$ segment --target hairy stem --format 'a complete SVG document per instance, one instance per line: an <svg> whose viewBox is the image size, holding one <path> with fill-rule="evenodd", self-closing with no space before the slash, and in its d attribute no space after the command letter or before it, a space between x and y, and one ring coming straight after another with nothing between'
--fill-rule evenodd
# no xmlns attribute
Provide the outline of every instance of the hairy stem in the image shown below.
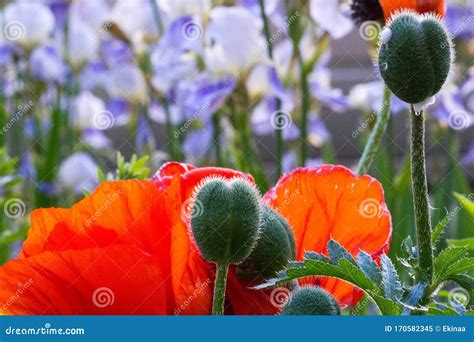
<svg viewBox="0 0 474 342"><path fill-rule="evenodd" d="M213 315L224 315L224 307L226 287L228 268L228 264L216 264L216 275L214 291L212 311Z"/></svg>
<svg viewBox="0 0 474 342"><path fill-rule="evenodd" d="M423 273L420 278L430 283L433 275L433 261L431 231L431 222L429 208L429 203L427 183L425 155L425 133L423 112L415 113L413 106L411 109L411 119L412 123L411 132L411 169L412 187L414 206L416 229L417 241L419 253L419 265Z"/></svg>
<svg viewBox="0 0 474 342"><path fill-rule="evenodd" d="M378 116L375 124L369 138L357 167L357 174L361 175L369 172L371 166L374 160L377 153L388 124L390 116L390 102L392 94L390 90L385 86L384 91L383 99L382 108Z"/></svg>

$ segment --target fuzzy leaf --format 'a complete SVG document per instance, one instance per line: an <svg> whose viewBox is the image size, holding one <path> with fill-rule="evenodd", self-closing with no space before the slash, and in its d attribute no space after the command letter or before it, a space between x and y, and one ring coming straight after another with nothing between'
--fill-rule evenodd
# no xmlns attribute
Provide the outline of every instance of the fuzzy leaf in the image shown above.
<svg viewBox="0 0 474 342"><path fill-rule="evenodd" d="M406 307L403 314L407 314L416 307L423 296L426 288L428 284L427 283L422 281L413 286L408 289L408 292L404 300L404 304Z"/></svg>
<svg viewBox="0 0 474 342"><path fill-rule="evenodd" d="M442 282L450 279L450 277L458 275L466 272L470 270L474 269L474 258L466 258L467 252L467 248L463 247L457 247L455 248L449 248L445 249L435 258L434 263L434 284L438 285Z"/></svg>
<svg viewBox="0 0 474 342"><path fill-rule="evenodd" d="M382 266L382 286L384 290L385 297L390 299L396 301L400 300L403 294L403 290L397 273L393 264L389 257L383 254L381 258Z"/></svg>
<svg viewBox="0 0 474 342"><path fill-rule="evenodd" d="M463 239L457 239L459 240L453 239L449 239L447 240L448 246L453 247L464 247L472 251L474 250L474 238L467 238Z"/></svg>
<svg viewBox="0 0 474 342"><path fill-rule="evenodd" d="M381 272L377 264L376 263L369 254L363 251L361 251L356 258L356 262L357 264L367 277L377 284L380 284L382 277Z"/></svg>
<svg viewBox="0 0 474 342"><path fill-rule="evenodd" d="M376 304L383 315L397 315L401 313L402 306L394 301L383 296L383 291L374 281L370 279L352 258L350 260L342 256L349 252L344 249L345 253L340 251L336 245L332 243L333 253L338 250L331 260L311 251L305 254L304 262L296 264L297 267L289 266L285 271L279 272L278 277L267 281L266 283L256 286L255 289L261 289L283 284L296 279L312 276L321 276L334 277L345 281L357 287L365 292ZM338 257L338 263L334 264L334 256ZM398 276L394 277L398 280Z"/></svg>
<svg viewBox="0 0 474 342"><path fill-rule="evenodd" d="M327 245L328 253L330 257L332 263L337 264L338 264L341 259L345 259L354 262L354 260L351 254L343 247L337 242L334 240L330 240Z"/></svg>

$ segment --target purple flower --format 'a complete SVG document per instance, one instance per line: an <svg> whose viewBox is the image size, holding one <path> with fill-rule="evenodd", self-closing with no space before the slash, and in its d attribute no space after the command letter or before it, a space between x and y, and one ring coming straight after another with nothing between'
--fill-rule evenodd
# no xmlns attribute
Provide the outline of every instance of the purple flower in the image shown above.
<svg viewBox="0 0 474 342"><path fill-rule="evenodd" d="M290 151L286 153L285 153L283 157L282 164L284 174L285 173L292 171L293 169L297 167L297 159L296 154L294 151ZM311 159L307 159L305 163L305 167L308 167L313 168L321 165L325 163L324 162L321 158L309 158Z"/></svg>
<svg viewBox="0 0 474 342"><path fill-rule="evenodd" d="M195 162L199 159L203 157L209 151L212 141L213 133L213 129L211 125L207 123L203 128L194 130L188 133L187 134L183 144L183 151L189 162Z"/></svg>
<svg viewBox="0 0 474 342"><path fill-rule="evenodd" d="M180 107L185 118L199 118L207 122L211 115L223 105L228 95L235 89L236 85L235 79L232 77L215 78L205 74L202 74L196 78L190 81L184 81L179 84L176 97L176 102Z"/></svg>
<svg viewBox="0 0 474 342"><path fill-rule="evenodd" d="M102 57L106 65L110 68L116 67L119 64L125 63L129 63L133 62L133 52L127 44L121 40L115 39L109 39L103 41L100 49Z"/></svg>
<svg viewBox="0 0 474 342"><path fill-rule="evenodd" d="M60 84L64 83L67 72L67 68L57 49L49 45L40 45L34 49L31 55L30 60L31 73L33 77L44 82L51 82Z"/></svg>
<svg viewBox="0 0 474 342"><path fill-rule="evenodd" d="M468 164L474 164L474 140L470 145L467 151L462 160L462 163L467 165Z"/></svg>
<svg viewBox="0 0 474 342"><path fill-rule="evenodd" d="M326 126L319 116L311 115L311 116L308 122L308 132L309 130L308 139L310 144L316 147L320 147L332 137Z"/></svg>
<svg viewBox="0 0 474 342"><path fill-rule="evenodd" d="M80 194L85 190L91 192L98 185L98 180L97 165L90 155L84 152L77 152L68 157L61 164L58 173L58 182L59 190L65 191L69 190L73 190L75 193Z"/></svg>
<svg viewBox="0 0 474 342"><path fill-rule="evenodd" d="M108 148L112 146L112 141L102 130L89 128L85 130L81 136L81 140L90 146L96 149L99 149Z"/></svg>
<svg viewBox="0 0 474 342"><path fill-rule="evenodd" d="M472 6L460 4L448 4L446 15L444 20L453 38L457 38L461 39L470 38L474 37L474 29L472 11Z"/></svg>
<svg viewBox="0 0 474 342"><path fill-rule="evenodd" d="M379 112L383 106L383 101L384 81L373 81L366 83L358 84L351 89L349 95L348 100L352 107L358 108L368 112ZM392 95L390 110L391 114L396 114L408 108L407 104L394 95Z"/></svg>
<svg viewBox="0 0 474 342"><path fill-rule="evenodd" d="M79 81L81 90L87 90L91 91L97 88L103 87L103 81L106 72L106 68L103 63L99 62L94 62L86 65L82 70L79 76Z"/></svg>

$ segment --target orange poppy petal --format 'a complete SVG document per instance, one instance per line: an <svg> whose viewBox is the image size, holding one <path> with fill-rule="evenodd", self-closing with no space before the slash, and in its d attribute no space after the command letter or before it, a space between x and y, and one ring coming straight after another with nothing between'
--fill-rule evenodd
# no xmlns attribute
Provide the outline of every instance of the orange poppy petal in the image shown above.
<svg viewBox="0 0 474 342"><path fill-rule="evenodd" d="M96 315L119 314L127 315L134 314L166 314L171 311L166 302L167 283L156 259L133 246L114 246L107 248L97 248L78 251L45 252L35 256L11 261L0 269L0 312L7 314L60 315Z"/></svg>
<svg viewBox="0 0 474 342"><path fill-rule="evenodd" d="M359 177L343 166L324 165L313 169L303 168L297 169L281 178L277 185L264 196L264 201L287 219L294 233L296 243L298 260L302 259L306 251L313 251L323 253L327 253L326 243L331 239L336 240L348 250L352 255L357 255L362 250L372 255L377 256L388 250L391 234L391 217L384 201L384 196L381 184L373 178L367 175ZM338 280L319 278L318 282L334 294L342 304L354 304L360 297L360 291L353 292L353 287Z"/></svg>
<svg viewBox="0 0 474 342"><path fill-rule="evenodd" d="M444 0L379 0L380 4L383 10L385 19L389 20L392 15L398 11L403 10L411 10L415 11L420 14L432 12L444 18L446 8L446 4Z"/></svg>

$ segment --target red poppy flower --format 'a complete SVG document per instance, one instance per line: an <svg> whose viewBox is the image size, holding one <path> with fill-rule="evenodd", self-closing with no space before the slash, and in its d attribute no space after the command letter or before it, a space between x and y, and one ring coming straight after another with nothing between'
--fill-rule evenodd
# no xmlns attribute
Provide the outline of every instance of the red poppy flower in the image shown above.
<svg viewBox="0 0 474 342"><path fill-rule="evenodd" d="M433 13L438 15L444 17L446 8L446 4L444 0L379 0L379 2L382 7L384 14L386 20L390 19L391 15L401 10L408 9L415 11L420 14L425 13Z"/></svg>
<svg viewBox="0 0 474 342"><path fill-rule="evenodd" d="M13 314L207 314L211 312L212 291L214 280L214 267L203 260L188 231L185 207L193 192L195 186L205 178L214 175L229 178L239 176L254 182L251 176L233 170L217 168L195 168L188 164L168 163L162 167L151 181L120 181L103 183L90 195L69 209L38 209L31 214L31 227L19 258L9 262L0 269L0 313ZM326 167L310 170L302 169L283 177L276 187L265 196L266 201L287 217L296 235L299 254L306 248L316 250L331 236L339 241L353 252L362 249L375 255L386 249L390 235L390 219L385 207L380 218L365 221L357 218L352 207L360 200L373 198L379 201L384 209L383 194L379 183L367 176L357 178L344 167ZM226 308L228 313L241 314L274 314L279 309L272 304L268 292L250 290L247 283L240 281L232 268L229 273ZM352 287L335 280L318 281L343 301ZM297 189L301 194L285 205L287 193Z"/></svg>
<svg viewBox="0 0 474 342"><path fill-rule="evenodd" d="M301 261L306 251L312 251L327 254L326 246L330 239L336 240L354 256L362 250L370 254L375 258L388 250L391 237L391 217L384 201L384 196L381 184L373 178L367 175L359 177L343 166L324 165L313 169L301 168L295 170L281 178L277 185L264 196L263 200L287 219L294 233L296 244L297 259ZM334 295L339 302L344 305L355 305L363 294L360 290L342 281L332 278L320 278L309 281L323 287Z"/></svg>

